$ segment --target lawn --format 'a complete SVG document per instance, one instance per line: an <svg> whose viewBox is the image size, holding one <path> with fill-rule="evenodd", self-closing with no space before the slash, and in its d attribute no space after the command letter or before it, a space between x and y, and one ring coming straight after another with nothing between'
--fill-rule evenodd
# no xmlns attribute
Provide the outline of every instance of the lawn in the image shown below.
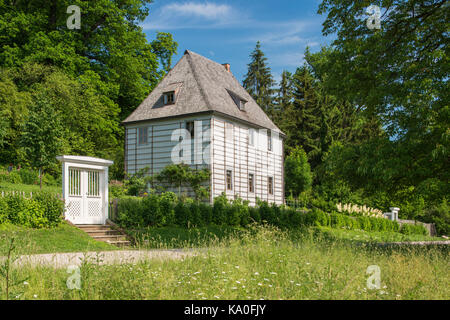
<svg viewBox="0 0 450 320"><path fill-rule="evenodd" d="M18 248L19 254L35 254L61 252L76 252L93 251L114 250L119 248L103 242L96 241L79 229L63 221L58 227L50 229L32 229L16 226L9 224L0 225L0 255L4 255L6 244L5 238L14 237Z"/></svg>
<svg viewBox="0 0 450 320"><path fill-rule="evenodd" d="M218 226L208 226L210 227L195 228L185 229L187 228L174 227L146 228L138 230L127 231L131 236L136 239L136 247L147 249L161 249L184 248L192 248L204 246L213 246L217 243L222 242L231 237L238 237L243 230L242 228L237 228Z"/></svg>
<svg viewBox="0 0 450 320"><path fill-rule="evenodd" d="M229 237L223 241L218 241L208 248L208 243L199 246L206 249L199 251L197 255L181 261L154 261L118 265L104 266L88 263L81 266L81 290L69 290L66 285L68 275L66 270L55 270L47 268L24 268L16 270L15 278L28 278L27 283L14 287L15 299L239 299L419 299L447 299L450 295L449 254L438 249L424 250L398 250L370 249L360 246L343 245L339 242L308 233L295 241L285 232L272 228L259 226L240 233L238 237ZM367 285L368 277L367 268L372 265L379 266L381 284L378 289L369 289ZM1 281L0 290L5 285Z"/></svg>
<svg viewBox="0 0 450 320"><path fill-rule="evenodd" d="M420 235L406 235L396 232L368 232L361 230L350 230L340 229L328 227L318 227L318 230L322 233L332 238L345 240L349 240L361 242L398 242L421 241L445 241L446 239L439 237L435 237Z"/></svg>

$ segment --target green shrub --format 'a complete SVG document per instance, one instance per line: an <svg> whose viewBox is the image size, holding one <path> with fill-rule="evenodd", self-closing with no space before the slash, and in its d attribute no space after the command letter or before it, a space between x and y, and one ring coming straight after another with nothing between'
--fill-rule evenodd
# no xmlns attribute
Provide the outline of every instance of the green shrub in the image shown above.
<svg viewBox="0 0 450 320"><path fill-rule="evenodd" d="M1 197L0 198L0 224L6 223L8 221L8 217L9 207L7 202L5 198Z"/></svg>
<svg viewBox="0 0 450 320"><path fill-rule="evenodd" d="M15 184L21 184L22 182L22 180L20 174L19 175L18 171L14 170L15 171L11 171L8 175L7 173L5 182L7 182Z"/></svg>
<svg viewBox="0 0 450 320"><path fill-rule="evenodd" d="M404 223L405 224L402 224L400 229L400 233L407 235L417 234L418 235L427 235L428 233L427 229L422 225L420 224L415 224L417 225L412 224L408 224Z"/></svg>
<svg viewBox="0 0 450 320"><path fill-rule="evenodd" d="M254 207L249 207L249 215L251 220L253 220L253 222L260 223L261 221L261 217L260 213L258 209Z"/></svg>
<svg viewBox="0 0 450 320"><path fill-rule="evenodd" d="M217 197L214 199L213 212L213 222L217 225L225 225L227 222L227 213L228 201L225 195L223 193L221 196Z"/></svg>
<svg viewBox="0 0 450 320"><path fill-rule="evenodd" d="M64 202L55 195L50 193L44 192L38 192L33 195L33 199L39 203L44 209L45 213L45 217L47 220L47 227L54 227L58 225L62 222L63 218L64 208Z"/></svg>
<svg viewBox="0 0 450 320"><path fill-rule="evenodd" d="M196 227L200 227L204 226L204 222L202 218L202 215L200 209L200 204L198 201L194 201L190 204L189 208L190 212L190 224L191 224Z"/></svg>
<svg viewBox="0 0 450 320"><path fill-rule="evenodd" d="M166 192L161 194L159 201L160 211L164 218L163 221L163 225L172 226L170 225L175 225L176 221L175 216L175 210L174 210L176 203L178 199L175 193L171 192Z"/></svg>
<svg viewBox="0 0 450 320"><path fill-rule="evenodd" d="M188 205L184 202L183 201L179 201L175 207L175 215L176 223L178 226L185 227L189 227L190 225L190 214Z"/></svg>
<svg viewBox="0 0 450 320"><path fill-rule="evenodd" d="M119 200L118 204L118 208L117 223L126 228L141 227L145 226L143 218L144 212L144 207L142 204L142 198L134 198L126 197Z"/></svg>
<svg viewBox="0 0 450 320"><path fill-rule="evenodd" d="M152 194L143 198L142 202L143 210L143 215L142 219L145 226L162 226L165 224L165 220L160 210L158 196L156 195Z"/></svg>
<svg viewBox="0 0 450 320"><path fill-rule="evenodd" d="M273 225L277 225L277 218L274 211L274 207L269 205L266 201L259 201L258 203L258 207L262 221L266 221L268 223Z"/></svg>
<svg viewBox="0 0 450 320"><path fill-rule="evenodd" d="M199 206L201 214L202 219L205 225L210 225L212 222L213 211L212 207L208 204L204 203L200 203L200 206Z"/></svg>
<svg viewBox="0 0 450 320"><path fill-rule="evenodd" d="M25 168L18 171L17 171L19 174L21 178L22 183L30 185L37 184L39 181L39 174L35 171L34 170Z"/></svg>

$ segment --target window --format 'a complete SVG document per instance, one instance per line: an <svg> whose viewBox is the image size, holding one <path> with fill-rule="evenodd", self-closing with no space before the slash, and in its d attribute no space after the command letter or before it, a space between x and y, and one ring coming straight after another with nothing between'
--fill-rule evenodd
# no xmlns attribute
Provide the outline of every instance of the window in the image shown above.
<svg viewBox="0 0 450 320"><path fill-rule="evenodd" d="M231 97L234 102L239 109L239 110L244 111L245 111L245 105L247 102L246 100L240 97L240 96L233 92L227 89L227 90Z"/></svg>
<svg viewBox="0 0 450 320"><path fill-rule="evenodd" d="M194 137L195 133L195 129L194 122L192 121L188 121L190 122L186 122L186 130L189 131L191 138L192 140Z"/></svg>
<svg viewBox="0 0 450 320"><path fill-rule="evenodd" d="M139 144L147 144L148 142L148 127L143 127L139 128Z"/></svg>
<svg viewBox="0 0 450 320"><path fill-rule="evenodd" d="M255 144L255 130L251 128L248 131L248 136L249 134L248 141L249 145L254 146Z"/></svg>
<svg viewBox="0 0 450 320"><path fill-rule="evenodd" d="M254 174L249 174L249 191L250 193L254 193Z"/></svg>
<svg viewBox="0 0 450 320"><path fill-rule="evenodd" d="M271 195L273 195L273 177L268 177L268 193Z"/></svg>
<svg viewBox="0 0 450 320"><path fill-rule="evenodd" d="M165 105L174 104L175 102L175 92L173 91L169 92L164 93L164 103Z"/></svg>
<svg viewBox="0 0 450 320"><path fill-rule="evenodd" d="M230 170L226 170L226 180L227 190L233 190L232 187L233 189L232 180L232 171Z"/></svg>
<svg viewBox="0 0 450 320"><path fill-rule="evenodd" d="M273 147L272 143L272 139L271 130L267 130L268 146L268 150L271 151L272 151L272 147Z"/></svg>

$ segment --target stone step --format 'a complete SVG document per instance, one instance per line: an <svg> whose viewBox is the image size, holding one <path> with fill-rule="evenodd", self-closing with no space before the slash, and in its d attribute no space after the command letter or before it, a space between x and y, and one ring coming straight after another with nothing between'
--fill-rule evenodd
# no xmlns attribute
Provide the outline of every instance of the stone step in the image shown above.
<svg viewBox="0 0 450 320"><path fill-rule="evenodd" d="M126 240L120 240L116 241L104 241L107 242L109 244L114 245L120 247L129 246L131 245L130 241Z"/></svg>
<svg viewBox="0 0 450 320"><path fill-rule="evenodd" d="M109 225L76 225L79 229L87 233L91 237L95 240L104 242L120 247L129 246L132 244L127 239L126 235L123 234L119 231L114 229Z"/></svg>
<svg viewBox="0 0 450 320"><path fill-rule="evenodd" d="M126 237L122 235L103 235L99 236L91 236L92 238L96 240L105 242L108 241L125 241L126 239Z"/></svg>
<svg viewBox="0 0 450 320"><path fill-rule="evenodd" d="M122 235L119 231L113 230L108 230L104 229L106 230L99 230L85 231L91 236L98 236L115 235Z"/></svg>

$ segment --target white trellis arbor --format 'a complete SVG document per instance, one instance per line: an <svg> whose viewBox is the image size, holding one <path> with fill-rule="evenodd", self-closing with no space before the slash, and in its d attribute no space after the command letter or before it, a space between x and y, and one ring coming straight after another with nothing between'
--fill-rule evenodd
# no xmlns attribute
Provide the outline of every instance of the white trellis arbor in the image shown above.
<svg viewBox="0 0 450 320"><path fill-rule="evenodd" d="M108 167L113 164L113 161L91 157L63 155L56 158L62 162L62 173L63 195L66 205L65 218L75 224L105 224L108 214Z"/></svg>

